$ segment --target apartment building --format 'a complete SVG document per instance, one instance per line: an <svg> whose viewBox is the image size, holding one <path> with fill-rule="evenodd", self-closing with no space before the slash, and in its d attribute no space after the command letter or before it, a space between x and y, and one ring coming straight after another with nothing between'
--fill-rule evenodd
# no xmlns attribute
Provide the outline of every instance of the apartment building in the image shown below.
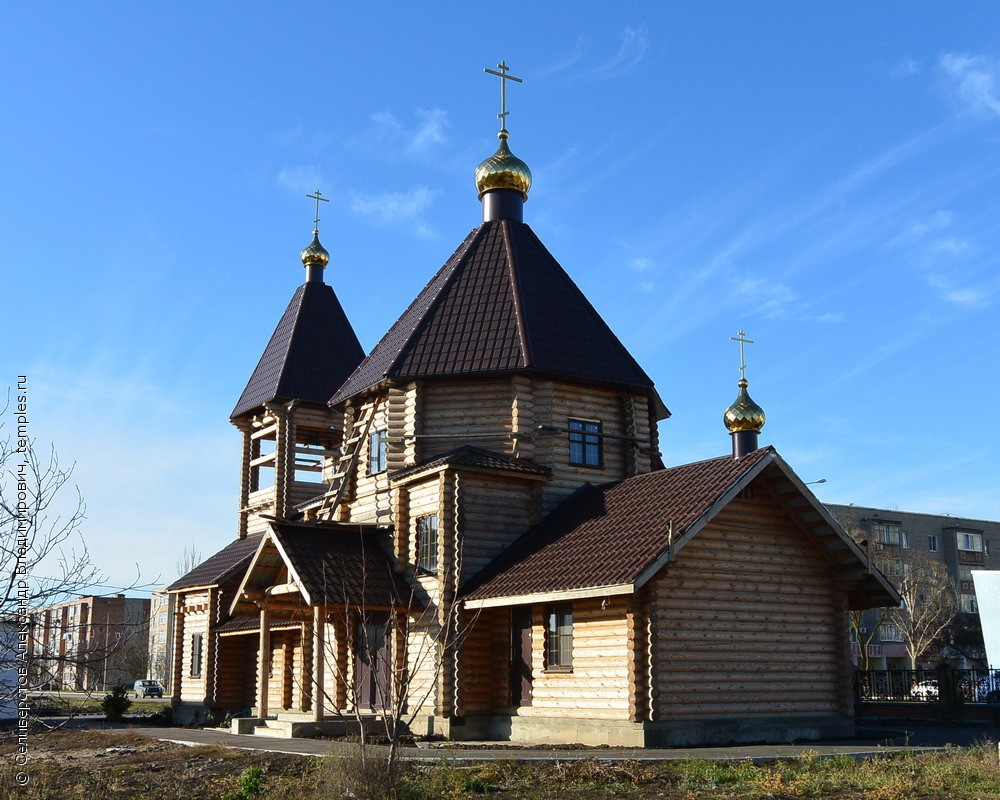
<svg viewBox="0 0 1000 800"><path fill-rule="evenodd" d="M971 570L1000 570L1000 522L859 506L827 504L827 508L849 532L860 532L875 548L884 572L892 580L902 575L907 563L919 554L945 564L958 598L959 610L950 637L956 646L946 648L944 656L958 668L984 666L985 653L980 644L961 642L962 632L978 628L978 605ZM891 624L880 624L874 615L869 615L869 623L879 628L868 645L870 666L874 669L904 668L908 665L902 634ZM860 660L860 644L856 641L851 644L855 660Z"/></svg>
<svg viewBox="0 0 1000 800"><path fill-rule="evenodd" d="M129 598L119 594L109 597L89 596L34 610L31 615L32 629L29 644L33 685L42 688L82 691L104 690L120 683L129 684L139 677L145 677L147 654L146 642L150 603L149 599Z"/></svg>
<svg viewBox="0 0 1000 800"><path fill-rule="evenodd" d="M152 591L150 603L149 630L149 665L146 677L158 680L164 687L166 696L172 691L172 672L171 668L173 647L173 622L176 596L162 589Z"/></svg>

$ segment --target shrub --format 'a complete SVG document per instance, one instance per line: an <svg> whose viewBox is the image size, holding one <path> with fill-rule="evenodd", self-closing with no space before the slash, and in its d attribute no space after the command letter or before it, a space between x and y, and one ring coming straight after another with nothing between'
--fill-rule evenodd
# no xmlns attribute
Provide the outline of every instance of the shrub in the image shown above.
<svg viewBox="0 0 1000 800"><path fill-rule="evenodd" d="M132 702L128 697L128 692L125 686L118 684L104 697L101 706L106 716L106 719L111 722L121 722L126 712L131 706Z"/></svg>

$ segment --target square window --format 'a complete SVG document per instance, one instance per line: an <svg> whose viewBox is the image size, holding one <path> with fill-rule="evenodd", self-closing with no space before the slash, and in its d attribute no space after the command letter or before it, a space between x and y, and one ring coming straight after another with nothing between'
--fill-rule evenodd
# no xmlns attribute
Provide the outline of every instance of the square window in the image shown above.
<svg viewBox="0 0 1000 800"><path fill-rule="evenodd" d="M418 518L417 523L417 569L424 572L435 573L438 567L438 516L434 514Z"/></svg>
<svg viewBox="0 0 1000 800"><path fill-rule="evenodd" d="M569 462L573 465L599 468L603 466L602 447L602 428L600 422L575 419L570 419L568 424L569 430Z"/></svg>
<svg viewBox="0 0 1000 800"><path fill-rule="evenodd" d="M959 550L970 552L983 552L983 543L981 534L975 533L958 532L957 535L957 546Z"/></svg>
<svg viewBox="0 0 1000 800"><path fill-rule="evenodd" d="M369 474L376 474L386 471L387 467L387 429L381 429L370 434L369 441Z"/></svg>
<svg viewBox="0 0 1000 800"><path fill-rule="evenodd" d="M546 669L555 670L571 670L573 662L573 617L571 604L559 604L548 608L547 615L546 640Z"/></svg>

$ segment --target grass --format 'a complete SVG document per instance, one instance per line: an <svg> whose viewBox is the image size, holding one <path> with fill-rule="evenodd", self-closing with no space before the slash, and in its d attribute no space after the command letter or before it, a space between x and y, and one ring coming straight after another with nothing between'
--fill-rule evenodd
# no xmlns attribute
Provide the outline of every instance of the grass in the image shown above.
<svg viewBox="0 0 1000 800"><path fill-rule="evenodd" d="M69 797L99 797L104 800L177 800L195 797L205 800L248 800L259 796L271 800L316 800L351 796L360 800L467 800L474 798L537 800L603 800L607 798L664 798L668 800L754 800L766 798L821 798L843 800L1000 800L1000 769L996 743L924 754L902 753L858 762L848 757L818 758L814 753L765 765L699 760L664 762L623 761L603 763L593 759L542 764L504 761L467 766L402 764L397 775L386 775L377 763L362 762L359 748L341 748L326 759L235 750L214 746L188 748L124 732L60 731L32 738L30 745L31 761L24 769L14 764L15 742L9 739L0 743L0 799L59 800ZM17 773L23 769L30 775L28 787L17 786ZM381 752L372 748L366 758Z"/></svg>

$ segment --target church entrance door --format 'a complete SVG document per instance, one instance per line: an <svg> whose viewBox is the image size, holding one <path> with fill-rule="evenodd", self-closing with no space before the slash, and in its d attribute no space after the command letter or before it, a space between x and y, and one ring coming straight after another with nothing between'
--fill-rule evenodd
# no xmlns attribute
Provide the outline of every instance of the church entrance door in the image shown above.
<svg viewBox="0 0 1000 800"><path fill-rule="evenodd" d="M510 685L511 705L515 707L530 706L532 698L532 671L531 667L532 647L532 608L528 606L518 606L511 610L511 632Z"/></svg>
<svg viewBox="0 0 1000 800"><path fill-rule="evenodd" d="M388 613L370 613L359 617L356 631L355 684L359 708L382 711L388 707L391 689L391 642Z"/></svg>

